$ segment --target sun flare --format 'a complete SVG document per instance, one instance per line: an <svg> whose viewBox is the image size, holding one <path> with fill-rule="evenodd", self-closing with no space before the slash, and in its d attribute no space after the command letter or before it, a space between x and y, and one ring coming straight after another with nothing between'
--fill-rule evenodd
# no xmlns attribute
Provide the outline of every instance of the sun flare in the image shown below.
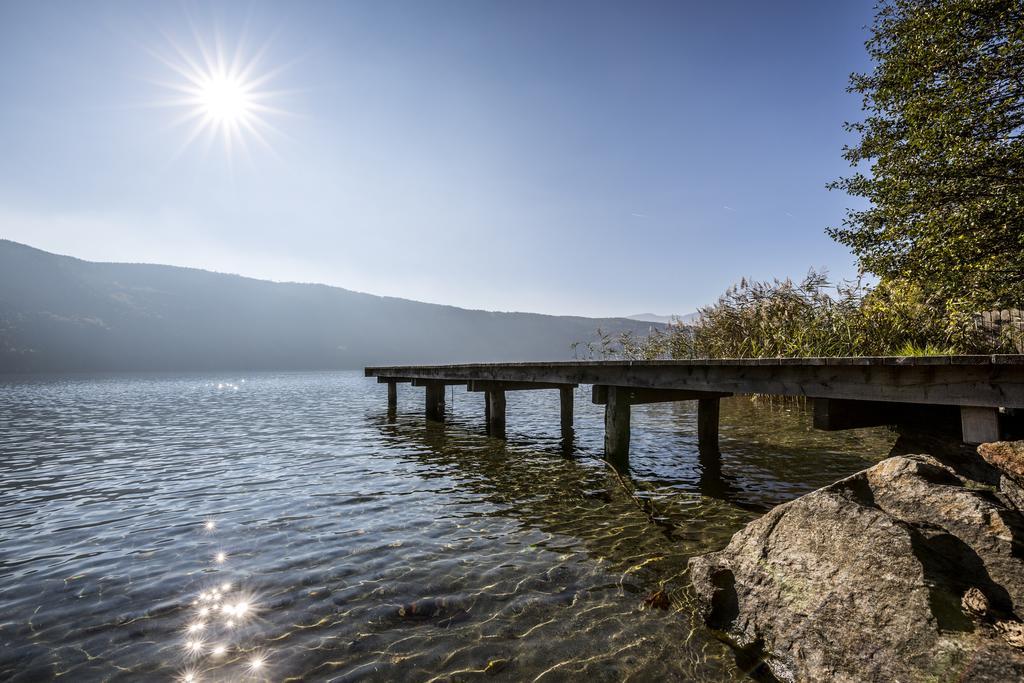
<svg viewBox="0 0 1024 683"><path fill-rule="evenodd" d="M230 51L219 34L211 45L195 34L195 49L191 51L172 41L171 56L153 53L179 77L174 81L160 83L176 93L175 97L161 101L161 105L182 109L184 114L175 122L191 127L183 148L204 137L208 146L218 139L229 154L239 148L247 153L249 140L253 140L270 151L269 134L279 132L271 123L271 117L288 113L273 104L284 92L268 90L267 85L282 69L265 69L263 63L267 46L257 50L253 56L246 56L244 38ZM207 521L207 530L213 529L213 521Z"/></svg>

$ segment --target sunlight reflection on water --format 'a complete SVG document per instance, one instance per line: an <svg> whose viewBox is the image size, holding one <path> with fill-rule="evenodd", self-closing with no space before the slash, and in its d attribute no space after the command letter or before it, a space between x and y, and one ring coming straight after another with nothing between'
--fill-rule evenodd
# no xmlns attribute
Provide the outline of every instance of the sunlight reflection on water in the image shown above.
<svg viewBox="0 0 1024 683"><path fill-rule="evenodd" d="M179 667L178 680L191 683L209 680L227 680L243 675L250 680L269 680L274 673L268 666L269 650L257 644L261 629L258 623L262 611L259 595L215 574L212 580L190 600L191 614L187 614L181 641L183 666ZM201 532L208 535L216 529L215 519L208 518L202 522ZM219 551L214 557L214 565L224 565L227 554Z"/></svg>
<svg viewBox="0 0 1024 683"><path fill-rule="evenodd" d="M701 627L690 604L686 558L717 548L760 511L862 468L885 454L893 437L875 429L829 435L811 430L808 416L788 405L756 405L746 398L726 400L722 412L722 473L716 482L696 455L694 406L688 403L641 406L634 413L632 477L621 482L601 464L601 413L582 389L577 395L577 437L570 457L562 451L557 392L524 392L508 395L508 443L483 436L481 396L455 392L447 426L424 423L422 389L401 388L398 411L387 412L384 387L353 373L268 373L239 376L0 377L0 680L136 680L143 678L190 680L422 680L484 676L510 680L566 678L732 680L742 679L729 652ZM654 525L622 488L630 486L664 524ZM671 609L653 609L645 598L664 587Z"/></svg>

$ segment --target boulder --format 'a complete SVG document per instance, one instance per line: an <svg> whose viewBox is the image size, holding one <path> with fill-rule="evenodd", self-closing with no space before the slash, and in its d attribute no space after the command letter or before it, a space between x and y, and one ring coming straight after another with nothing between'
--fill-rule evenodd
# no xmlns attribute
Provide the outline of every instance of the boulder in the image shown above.
<svg viewBox="0 0 1024 683"><path fill-rule="evenodd" d="M1000 476L998 486L1000 492L1004 494L1009 504L1020 510L1024 510L1024 441L998 442L982 444L978 447L978 452L986 462L997 470Z"/></svg>
<svg viewBox="0 0 1024 683"><path fill-rule="evenodd" d="M978 452L986 462L995 467L1003 474L1012 478L1019 483L1024 484L1024 441L1018 441L1010 442L998 442L981 444L978 448Z"/></svg>
<svg viewBox="0 0 1024 683"><path fill-rule="evenodd" d="M836 483L778 507L738 532L723 551L691 559L690 570L698 605L707 623L746 655L755 650L777 679L802 681L993 681L1024 680L1024 649L1020 648L1021 618L1024 614L1024 515L989 488L962 480L950 467L927 455L895 456Z"/></svg>

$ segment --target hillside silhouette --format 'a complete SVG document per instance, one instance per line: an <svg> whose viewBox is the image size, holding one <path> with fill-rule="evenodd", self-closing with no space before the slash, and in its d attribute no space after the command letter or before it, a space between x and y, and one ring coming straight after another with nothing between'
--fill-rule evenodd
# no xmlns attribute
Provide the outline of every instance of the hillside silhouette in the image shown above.
<svg viewBox="0 0 1024 683"><path fill-rule="evenodd" d="M652 324L619 318L605 319L480 311L372 295L319 284L282 283L166 265L91 262L47 252L7 240L0 240L0 371L209 370L246 369L348 369L370 364L438 363L568 359L572 357L571 342L592 339L598 327L614 335L627 330L646 335Z"/></svg>

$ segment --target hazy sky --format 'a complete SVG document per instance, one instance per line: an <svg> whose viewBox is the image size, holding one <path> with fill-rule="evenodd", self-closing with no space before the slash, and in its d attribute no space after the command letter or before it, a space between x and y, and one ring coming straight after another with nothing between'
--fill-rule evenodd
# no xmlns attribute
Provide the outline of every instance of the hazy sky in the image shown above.
<svg viewBox="0 0 1024 683"><path fill-rule="evenodd" d="M690 312L742 277L800 276L810 266L828 267L836 277L854 274L852 257L823 233L854 200L823 186L845 171L842 122L859 117L859 100L844 90L849 72L868 67L863 47L872 1L559 2L417 0L412 2L173 3L113 2L0 2L0 237L92 260L161 262L280 280L318 281L363 291L477 308L599 315ZM166 63L202 62L200 41L211 51L219 34L225 54L261 55L247 81L259 82L266 146L249 133L228 152L218 131L189 141L193 123L179 123L191 109L170 103L187 80Z"/></svg>

